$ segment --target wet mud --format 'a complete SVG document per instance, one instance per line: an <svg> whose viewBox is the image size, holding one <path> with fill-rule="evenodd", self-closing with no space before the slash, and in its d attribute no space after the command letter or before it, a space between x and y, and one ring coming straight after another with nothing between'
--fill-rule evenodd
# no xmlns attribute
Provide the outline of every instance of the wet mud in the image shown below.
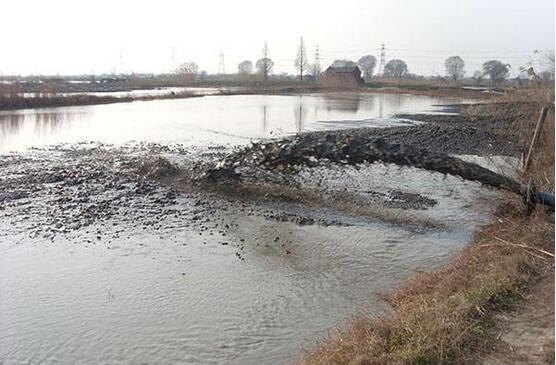
<svg viewBox="0 0 556 365"><path fill-rule="evenodd" d="M128 221L145 229L158 229L170 217L177 221L185 215L195 225L206 223L226 204L236 205L230 209L249 209L268 219L291 222L301 225L351 225L349 217L358 215L366 219L377 219L400 224L439 225L426 219L419 219L405 215L400 219L399 210L417 211L431 209L438 203L435 199L418 193L393 189L378 191L362 187L354 189L334 188L324 181L332 175L342 176L344 169L372 169L372 164L378 162L428 169L445 174L451 174L492 186L520 193L523 188L519 183L477 165L451 157L447 153L470 153L482 155L493 148L499 153L518 153L511 140L504 144L488 131L476 126L476 122L460 115L419 115L411 117L428 123L410 127L372 128L307 133L285 139L253 144L246 148L235 149L223 146L210 146L197 149L178 145L142 144L124 147L96 144L63 145L1 156L0 163L3 173L0 179L0 211L15 216L29 236L53 239L57 234L68 233L89 226L95 222L107 222L115 215L124 215L123 224ZM176 208L176 198L190 201L191 209ZM454 133L465 134L464 139ZM345 215L339 219L334 214Z"/></svg>

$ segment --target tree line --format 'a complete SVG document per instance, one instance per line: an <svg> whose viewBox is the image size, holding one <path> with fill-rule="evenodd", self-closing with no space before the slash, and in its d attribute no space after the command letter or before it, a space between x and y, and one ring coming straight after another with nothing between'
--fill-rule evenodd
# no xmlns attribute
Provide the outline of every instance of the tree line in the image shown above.
<svg viewBox="0 0 556 365"><path fill-rule="evenodd" d="M253 64L250 60L244 60L237 65L237 75L249 75L255 72L260 75L266 82L272 73L274 66L274 61L270 58L268 44L265 41L262 51L262 57ZM499 84L508 78L510 74L511 66L498 60L489 60L482 64L482 70L477 70L470 77L480 83L487 76L493 84ZM303 37L301 37L294 63L299 80L302 81L308 76L315 80L321 75L322 71L318 59L311 63L305 47ZM344 59L335 60L331 65L332 68L339 67L358 67L367 81L375 77L375 70L377 66L377 58L372 55L364 55L356 61ZM466 76L465 61L459 56L447 57L444 63L446 75L449 79L455 82L461 81ZM407 63L403 60L398 58L387 61L380 76L400 78L407 76L409 71ZM194 62L186 62L179 66L175 73L182 75L196 75L199 71L198 65Z"/></svg>

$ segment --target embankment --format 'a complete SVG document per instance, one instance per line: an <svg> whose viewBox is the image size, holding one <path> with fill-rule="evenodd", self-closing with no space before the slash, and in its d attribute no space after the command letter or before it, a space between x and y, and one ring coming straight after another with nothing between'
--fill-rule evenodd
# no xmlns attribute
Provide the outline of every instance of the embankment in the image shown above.
<svg viewBox="0 0 556 365"><path fill-rule="evenodd" d="M60 95L56 94L25 97L17 95L7 96L0 96L0 110L11 110L37 108L72 106L107 104L127 102L169 99L179 99L197 97L203 96L190 93L174 93L172 94L145 96L126 96L122 97L110 96L103 96L82 94L68 95Z"/></svg>

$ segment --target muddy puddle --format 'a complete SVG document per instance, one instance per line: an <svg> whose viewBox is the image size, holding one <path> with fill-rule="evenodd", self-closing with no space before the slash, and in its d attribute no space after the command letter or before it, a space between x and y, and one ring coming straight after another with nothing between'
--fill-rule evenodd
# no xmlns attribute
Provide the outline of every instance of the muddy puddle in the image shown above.
<svg viewBox="0 0 556 365"><path fill-rule="evenodd" d="M220 191L205 191L190 183L190 177L225 157L241 139L235 143L140 143L71 143L0 154L0 359L5 363L126 363L257 364L288 363L330 329L359 311L379 313L389 310L375 295L388 291L406 279L413 271L439 266L468 241L474 226L488 219L492 200L500 194L470 181L416 169L395 167L376 163L355 168L343 167L304 169L290 179L299 199L280 199L280 183L258 196L225 195ZM487 165L494 161L466 156Z"/></svg>

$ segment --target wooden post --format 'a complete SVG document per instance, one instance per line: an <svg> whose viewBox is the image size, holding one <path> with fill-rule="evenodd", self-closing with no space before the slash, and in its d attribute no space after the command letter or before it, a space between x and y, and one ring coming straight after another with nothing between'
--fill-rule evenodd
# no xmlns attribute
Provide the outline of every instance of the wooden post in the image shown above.
<svg viewBox="0 0 556 365"><path fill-rule="evenodd" d="M537 122L532 141L526 158L524 164L524 172L527 171L531 161L533 153L536 148L545 119L548 111L548 107L543 107L540 114L539 118Z"/></svg>

